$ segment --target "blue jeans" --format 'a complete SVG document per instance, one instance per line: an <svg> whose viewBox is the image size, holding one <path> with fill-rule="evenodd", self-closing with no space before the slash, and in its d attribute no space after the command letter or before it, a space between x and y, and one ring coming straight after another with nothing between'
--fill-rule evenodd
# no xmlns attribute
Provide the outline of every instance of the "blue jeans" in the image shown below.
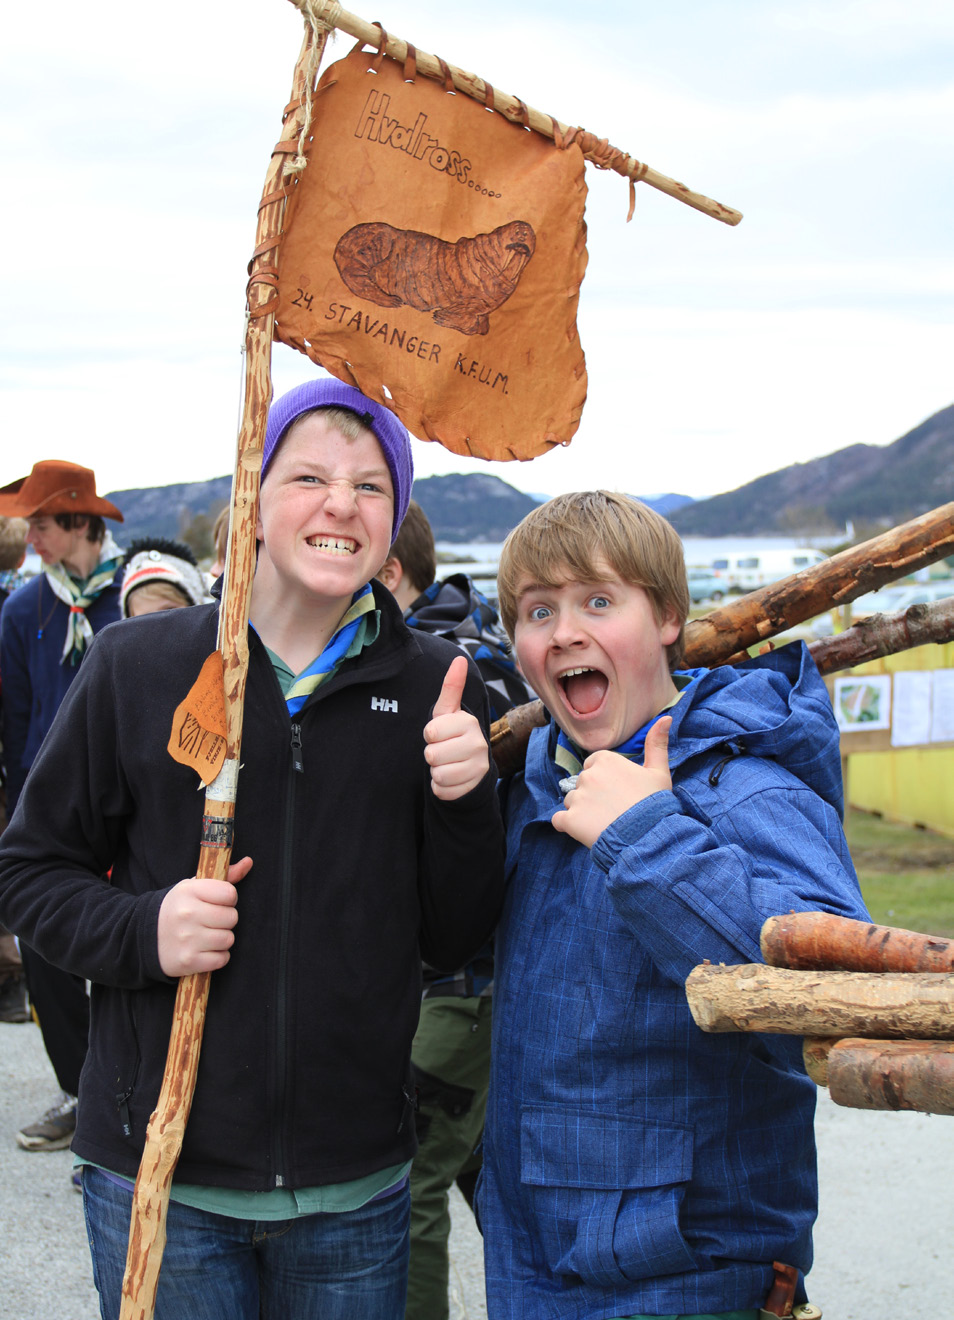
<svg viewBox="0 0 954 1320"><path fill-rule="evenodd" d="M169 1202L166 1239L158 1287L154 1320L328 1320L403 1320L408 1260L409 1192L406 1188L351 1212L316 1214L272 1222L236 1219ZM131 1191L113 1182L98 1169L87 1165L83 1170L83 1199L95 1281L103 1320L118 1320L132 1202Z"/></svg>

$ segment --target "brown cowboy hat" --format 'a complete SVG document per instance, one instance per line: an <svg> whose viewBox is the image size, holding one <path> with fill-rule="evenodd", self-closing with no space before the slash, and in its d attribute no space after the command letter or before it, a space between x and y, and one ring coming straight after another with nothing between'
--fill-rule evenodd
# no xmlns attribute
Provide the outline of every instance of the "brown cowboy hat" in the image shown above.
<svg viewBox="0 0 954 1320"><path fill-rule="evenodd" d="M59 459L36 462L29 475L0 488L0 515L22 517L71 513L100 516L123 522L123 516L115 505L96 494L94 471Z"/></svg>

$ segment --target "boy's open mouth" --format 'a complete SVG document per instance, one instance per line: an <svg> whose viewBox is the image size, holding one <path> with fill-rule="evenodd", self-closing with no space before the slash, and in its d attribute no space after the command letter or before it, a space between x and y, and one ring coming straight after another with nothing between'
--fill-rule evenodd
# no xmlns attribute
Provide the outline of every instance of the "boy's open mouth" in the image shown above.
<svg viewBox="0 0 954 1320"><path fill-rule="evenodd" d="M328 535L317 535L306 539L307 544L313 547L327 552L353 555L357 548L357 543L350 538L337 537Z"/></svg>
<svg viewBox="0 0 954 1320"><path fill-rule="evenodd" d="M559 681L569 706L577 715L587 715L596 711L602 703L609 685L607 677L600 671L588 668L577 668L560 675Z"/></svg>

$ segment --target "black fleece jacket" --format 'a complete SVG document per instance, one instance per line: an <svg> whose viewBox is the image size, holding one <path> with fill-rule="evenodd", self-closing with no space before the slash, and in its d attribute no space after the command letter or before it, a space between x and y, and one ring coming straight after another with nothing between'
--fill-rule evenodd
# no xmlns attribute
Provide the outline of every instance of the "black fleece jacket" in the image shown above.
<svg viewBox="0 0 954 1320"><path fill-rule="evenodd" d="M413 1156L416 1141L409 1111L408 1055L420 1001L420 959L452 970L478 949L494 926L502 896L502 836L492 772L469 795L448 804L432 795L422 733L457 647L442 639L410 632L386 589L373 584L382 619L379 638L315 692L292 722L264 647L252 632L232 858L251 855L255 866L239 886L236 940L229 964L213 976L194 1103L177 1172L182 1181L253 1190L349 1181ZM165 752L174 713L215 645L217 606L209 605L117 623L96 638L32 769L13 820L0 841L0 919L51 962L92 981L92 1038L81 1084L75 1152L120 1173L134 1177L161 1082L176 987L158 966L157 916L169 887L196 871L204 797L195 774ZM488 725L486 695L472 663L463 704ZM299 726L301 769L294 768L292 724Z"/></svg>

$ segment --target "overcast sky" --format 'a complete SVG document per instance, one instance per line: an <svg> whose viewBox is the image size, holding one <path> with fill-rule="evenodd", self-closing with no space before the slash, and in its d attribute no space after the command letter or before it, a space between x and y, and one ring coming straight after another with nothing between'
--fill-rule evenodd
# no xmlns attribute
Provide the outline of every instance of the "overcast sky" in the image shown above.
<svg viewBox="0 0 954 1320"><path fill-rule="evenodd" d="M563 0L489 0L466 6L418 0L355 11L569 123L580 123L659 170L745 213L738 228L726 227L640 184L634 220L626 225L627 183L589 169L589 264L580 299L579 326L589 374L589 398L573 444L528 464L480 464L416 443L417 475L490 469L521 489L548 494L598 485L645 494L674 490L699 498L857 442L887 444L953 400L954 181L954 7L949 0L609 0L588 7ZM245 279L258 202L300 43L301 17L287 0L234 0L226 5L168 0L156 7L98 0L93 5L16 5L5 19L0 81L5 246L0 484L24 475L39 458L66 458L95 468L100 491L207 478L231 471L239 405ZM276 393L317 372L307 359L280 347L272 355ZM341 34L332 53L344 56L353 41Z"/></svg>

